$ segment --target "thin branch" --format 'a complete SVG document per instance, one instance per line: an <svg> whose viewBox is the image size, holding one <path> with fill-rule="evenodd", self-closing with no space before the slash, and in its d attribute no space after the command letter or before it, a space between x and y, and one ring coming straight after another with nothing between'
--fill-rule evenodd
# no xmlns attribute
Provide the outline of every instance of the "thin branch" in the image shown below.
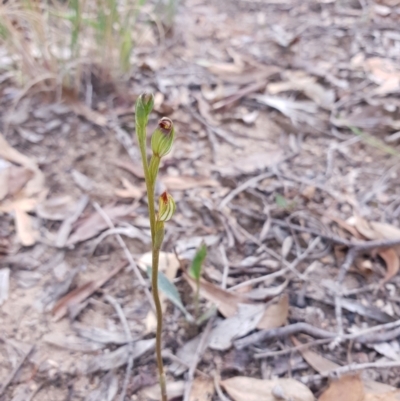
<svg viewBox="0 0 400 401"><path fill-rule="evenodd" d="M328 377L331 377L337 375L342 375L347 373L370 369L384 369L389 368L400 367L400 361L386 361L384 362L372 362L360 364L352 364L340 367L320 374L309 376L302 377L301 380L304 383L308 383Z"/></svg>
<svg viewBox="0 0 400 401"><path fill-rule="evenodd" d="M34 346L32 344L31 346L28 350L23 356L13 370L5 381L0 389L0 396L2 395L14 378L24 363L25 361L33 351L34 350Z"/></svg>

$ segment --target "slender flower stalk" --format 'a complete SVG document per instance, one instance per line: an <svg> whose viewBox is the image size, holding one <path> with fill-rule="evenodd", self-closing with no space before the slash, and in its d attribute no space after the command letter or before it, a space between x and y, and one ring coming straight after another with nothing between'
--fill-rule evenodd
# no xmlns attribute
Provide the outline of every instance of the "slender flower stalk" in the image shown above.
<svg viewBox="0 0 400 401"><path fill-rule="evenodd" d="M155 186L161 158L170 152L173 142L175 134L173 124L171 120L165 117L160 120L156 129L151 138L151 146L153 154L149 163L148 161L146 147L146 130L148 119L153 107L154 99L151 94L143 94L137 99L135 112L136 130L142 160L147 192L149 217L150 223L152 243L152 278L151 278L154 302L156 311L157 328L156 329L156 355L161 393L161 401L167 401L166 382L162 358L162 320L163 322L162 309L158 289L159 254L164 237L164 222L170 220L175 211L175 203L171 195L165 192L159 197L159 209L157 214L155 210Z"/></svg>

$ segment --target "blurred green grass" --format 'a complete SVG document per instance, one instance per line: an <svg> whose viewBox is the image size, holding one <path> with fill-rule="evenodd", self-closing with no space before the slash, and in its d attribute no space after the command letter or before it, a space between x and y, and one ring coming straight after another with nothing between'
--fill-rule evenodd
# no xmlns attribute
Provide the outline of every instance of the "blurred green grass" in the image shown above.
<svg viewBox="0 0 400 401"><path fill-rule="evenodd" d="M0 4L0 37L6 52L0 59L0 69L4 71L11 69L16 72L17 79L22 84L41 81L79 90L83 74L88 66L95 65L106 71L114 78L122 77L131 70L131 55L136 43L140 30L156 18L166 27L173 22L178 0L158 0L155 5L146 0L69 0L65 1L55 0L9 0Z"/></svg>

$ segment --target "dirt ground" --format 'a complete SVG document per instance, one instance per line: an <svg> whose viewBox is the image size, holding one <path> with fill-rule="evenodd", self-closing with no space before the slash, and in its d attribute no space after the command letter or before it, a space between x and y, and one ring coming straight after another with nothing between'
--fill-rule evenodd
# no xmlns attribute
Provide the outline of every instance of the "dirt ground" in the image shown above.
<svg viewBox="0 0 400 401"><path fill-rule="evenodd" d="M150 131L164 114L173 120L178 133L172 153L162 162L158 191L169 190L177 202L176 216L168 223L161 268L178 290L186 313L195 316L193 283L183 274L202 241L208 247L200 299L200 314L217 305L217 315L197 326L177 306L165 299L164 339L165 361L172 399L178 400L191 383L191 400L246 400L228 379L242 377L276 381L286 398L270 395L243 381L259 400L310 400L281 379L294 379L323 401L333 400L332 395L321 396L332 379L354 370L365 394L391 394L400 384L400 322L399 271L400 220L399 171L400 110L400 1L323 0L315 1L269 0L231 0L223 2L188 0L181 5L172 31L164 32L152 25L146 42L135 48L132 58L132 74L128 82L106 83L93 68L92 78L83 84L81 100L58 100L54 94L18 88L5 74L1 75L0 184L7 170L8 189L0 199L0 392L1 400L95 401L130 400L157 399L154 348L154 321L147 297L149 288L146 270L150 239L144 183L134 131L134 101L145 90L155 93L155 109L150 122ZM121 235L135 263L128 262L115 234ZM260 318L251 320L242 302ZM384 400L368 395L353 400ZM133 343L129 341L123 319L127 321ZM103 219L106 213L116 229ZM301 343L312 346L293 349Z"/></svg>

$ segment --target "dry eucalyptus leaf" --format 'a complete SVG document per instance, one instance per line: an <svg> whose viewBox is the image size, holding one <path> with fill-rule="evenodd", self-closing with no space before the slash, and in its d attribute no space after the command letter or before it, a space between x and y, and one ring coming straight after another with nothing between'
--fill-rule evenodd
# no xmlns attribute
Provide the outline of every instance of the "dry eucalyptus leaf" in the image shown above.
<svg viewBox="0 0 400 401"><path fill-rule="evenodd" d="M36 241L39 237L39 232L34 228L33 223L33 218L21 208L16 205L15 210L14 208L17 235L20 241L23 246L32 246Z"/></svg>
<svg viewBox="0 0 400 401"><path fill-rule="evenodd" d="M116 332L96 327L86 326L79 323L75 323L73 328L79 336L99 343L106 344L113 344L122 345L127 343L126 333L122 332Z"/></svg>
<svg viewBox="0 0 400 401"><path fill-rule="evenodd" d="M180 265L179 261L174 253L161 252L159 258L159 270L163 272L167 278L172 282L175 278ZM147 268L152 266L152 252L148 252L143 254L138 261L138 265L143 271L147 271Z"/></svg>
<svg viewBox="0 0 400 401"><path fill-rule="evenodd" d="M387 393L381 394L373 394L369 393L364 396L366 397L362 400L364 401L400 401L400 390L396 390Z"/></svg>
<svg viewBox="0 0 400 401"><path fill-rule="evenodd" d="M279 327L285 324L287 320L289 311L289 298L287 294L283 294L279 299L278 303L268 306L263 315L261 319L257 325L257 328L267 330L274 328Z"/></svg>
<svg viewBox="0 0 400 401"><path fill-rule="evenodd" d="M210 283L203 279L200 279L200 295L216 305L221 314L227 318L231 317L235 315L238 309L238 305L241 303L245 304L250 302L244 296L227 291ZM184 273L184 277L190 285L195 292L197 287L196 281L192 278L186 273Z"/></svg>
<svg viewBox="0 0 400 401"><path fill-rule="evenodd" d="M258 153L255 153L250 156L236 157L231 161L222 166L215 166L213 170L218 170L219 173L225 176L235 176L243 174L253 174L258 171L262 171L269 167L273 166L280 162L283 158L283 152L280 148L275 148L270 150Z"/></svg>
<svg viewBox="0 0 400 401"><path fill-rule="evenodd" d="M39 217L44 219L58 221L63 220L73 213L75 207L75 203L72 197L68 195L60 196L47 199L37 205L36 209L36 213Z"/></svg>
<svg viewBox="0 0 400 401"><path fill-rule="evenodd" d="M299 351L302 356L311 367L321 374L324 374L337 368L341 366L325 358L313 351L308 348L301 348ZM293 336L290 338L296 347L303 344Z"/></svg>
<svg viewBox="0 0 400 401"><path fill-rule="evenodd" d="M109 352L101 354L91 359L87 364L83 370L87 374L92 373L98 371L106 371L110 370L115 369L126 364L131 356L135 359L138 358L145 353L153 349L155 345L155 339L149 339L147 340L141 340L133 343L129 345L125 345L120 347L114 351Z"/></svg>
<svg viewBox="0 0 400 401"><path fill-rule="evenodd" d="M280 394L282 400L301 401L314 401L314 397L311 391L302 383L293 379L262 380L248 377L238 376L222 381L221 384L229 395L234 401L277 401L275 394Z"/></svg>
<svg viewBox="0 0 400 401"><path fill-rule="evenodd" d="M200 376L195 378L193 382L192 387L189 398L189 401L212 401L213 396L215 391L213 379L206 377Z"/></svg>
<svg viewBox="0 0 400 401"><path fill-rule="evenodd" d="M382 281L382 284L387 282L390 280L398 273L400 265L399 257L397 253L392 249L383 249L378 252L379 255L385 262L387 269L385 276Z"/></svg>
<svg viewBox="0 0 400 401"><path fill-rule="evenodd" d="M166 187L169 191L176 190L185 190L202 187L216 187L219 185L218 181L208 177L198 176L191 176L185 175L173 176L162 176L161 179L162 182Z"/></svg>
<svg viewBox="0 0 400 401"><path fill-rule="evenodd" d="M210 333L209 346L212 349L223 351L229 349L232 345L233 340L244 336L256 328L264 314L265 309L265 305L261 304L238 304L238 309L235 315L224 320L220 320Z"/></svg>
<svg viewBox="0 0 400 401"><path fill-rule="evenodd" d="M89 216L81 219L77 222L77 226L74 231L68 239L66 245L69 246L84 241L93 237L97 235L104 230L108 228L108 224L100 214L96 211ZM134 209L133 205L123 205L113 206L109 205L104 207L103 210L114 223L119 221L121 219L132 214Z"/></svg>
<svg viewBox="0 0 400 401"><path fill-rule="evenodd" d="M169 400L180 397L184 394L185 385L185 381L181 381L175 382L167 381L167 396ZM143 388L140 392L141 395L145 397L146 400L158 401L161 399L161 395L160 388L159 384L157 384L152 386Z"/></svg>
<svg viewBox="0 0 400 401"><path fill-rule="evenodd" d="M121 181L124 187L124 189L115 189L114 191L116 195L122 198L126 198L139 199L143 196L143 191L142 187L139 187L133 184L127 179L123 177L122 176Z"/></svg>
<svg viewBox="0 0 400 401"><path fill-rule="evenodd" d="M364 387L359 375L350 375L346 376L343 376L338 380L331 382L327 390L319 397L318 401L364 401Z"/></svg>
<svg viewBox="0 0 400 401"><path fill-rule="evenodd" d="M105 347L105 344L97 343L93 340L89 341L81 338L74 335L69 335L62 332L53 332L47 334L43 337L43 341L47 343L58 347L63 348L74 351L88 353L100 350Z"/></svg>
<svg viewBox="0 0 400 401"><path fill-rule="evenodd" d="M116 395L118 391L118 377L115 372L109 372L102 378L97 388L90 392L86 397L84 401L111 401L115 400Z"/></svg>

